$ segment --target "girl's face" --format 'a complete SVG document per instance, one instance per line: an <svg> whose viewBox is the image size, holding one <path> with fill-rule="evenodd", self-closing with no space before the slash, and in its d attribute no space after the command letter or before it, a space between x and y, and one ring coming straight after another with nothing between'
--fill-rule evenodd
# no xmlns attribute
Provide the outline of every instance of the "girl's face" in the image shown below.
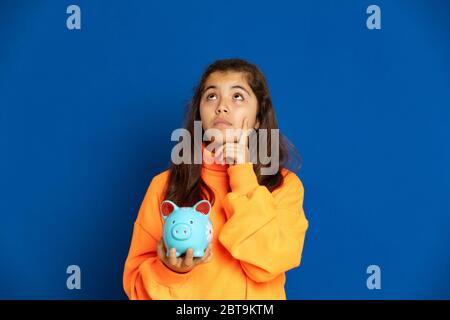
<svg viewBox="0 0 450 320"><path fill-rule="evenodd" d="M225 136L225 129L242 129L244 119L248 118L248 128L258 128L259 124L256 118L257 110L258 106L256 97L246 80L244 72L213 72L208 77L205 83L204 90L200 103L200 113L203 129L206 130L214 128L222 131Z"/></svg>

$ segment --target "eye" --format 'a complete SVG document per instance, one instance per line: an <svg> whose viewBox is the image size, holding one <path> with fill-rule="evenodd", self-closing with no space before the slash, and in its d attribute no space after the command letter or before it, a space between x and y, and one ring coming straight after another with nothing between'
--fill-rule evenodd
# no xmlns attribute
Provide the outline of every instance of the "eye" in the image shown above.
<svg viewBox="0 0 450 320"><path fill-rule="evenodd" d="M174 221L173 219L172 224L175 224L175 220Z"/></svg>
<svg viewBox="0 0 450 320"><path fill-rule="evenodd" d="M235 93L233 96L233 99L237 100L242 101L244 100L243 95L239 93Z"/></svg>
<svg viewBox="0 0 450 320"><path fill-rule="evenodd" d="M189 224L193 224L193 220L188 221L191 223Z"/></svg>
<svg viewBox="0 0 450 320"><path fill-rule="evenodd" d="M217 95L214 93L210 93L212 94L208 94L206 98L208 99L206 100L212 100L217 98Z"/></svg>

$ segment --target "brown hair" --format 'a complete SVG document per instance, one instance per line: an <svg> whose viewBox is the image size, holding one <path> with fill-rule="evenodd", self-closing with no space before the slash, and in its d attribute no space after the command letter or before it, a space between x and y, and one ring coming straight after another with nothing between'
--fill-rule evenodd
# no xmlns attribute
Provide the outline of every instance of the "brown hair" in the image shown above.
<svg viewBox="0 0 450 320"><path fill-rule="evenodd" d="M194 89L194 94L187 108L185 120L185 128L190 132L191 140L192 156L194 153L194 121L200 121L200 103L206 81L209 75L215 72L243 72L246 76L246 80L256 96L258 104L257 119L259 122L259 127L256 132L260 129L268 129L267 140L267 147L269 154L271 149L271 140L270 129L278 129L278 126L267 82L263 74L257 66L241 59L225 59L223 60L218 60L208 66L201 78L199 83ZM203 199L207 199L214 204L214 193L201 177L201 164L195 164L192 160L190 165L184 163L177 165L171 164L170 175L165 196L165 200L170 200L180 206L191 206ZM297 170L300 165L300 157L291 143L280 134L279 149L279 161L280 167L276 174L272 175L261 175L260 171L263 166L259 162L253 165L259 184L267 187L271 192L283 183L283 177L281 173L281 168L285 167L289 159L289 150L294 151L294 155L299 159Z"/></svg>

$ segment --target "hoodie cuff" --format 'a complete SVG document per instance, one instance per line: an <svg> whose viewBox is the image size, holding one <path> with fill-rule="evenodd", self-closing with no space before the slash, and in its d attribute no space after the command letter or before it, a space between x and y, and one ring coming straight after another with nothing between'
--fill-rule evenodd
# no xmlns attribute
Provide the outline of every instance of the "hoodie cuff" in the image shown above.
<svg viewBox="0 0 450 320"><path fill-rule="evenodd" d="M253 168L253 163L245 163L243 164L238 164L229 166L227 170L229 177L230 181L230 185L232 192L242 195L247 195L255 190L259 186L257 178Z"/></svg>

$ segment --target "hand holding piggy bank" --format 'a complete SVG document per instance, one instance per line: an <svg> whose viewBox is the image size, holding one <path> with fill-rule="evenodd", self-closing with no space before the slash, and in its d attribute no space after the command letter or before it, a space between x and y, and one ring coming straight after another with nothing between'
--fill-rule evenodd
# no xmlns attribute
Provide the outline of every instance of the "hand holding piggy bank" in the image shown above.
<svg viewBox="0 0 450 320"><path fill-rule="evenodd" d="M185 253L189 248L193 248L193 257L203 257L205 250L213 239L213 230L212 223L210 219L211 205L209 201L205 200L200 201L192 207L179 207L170 200L166 200L161 203L160 210L164 220L163 235L164 244L166 248L176 248L176 258ZM169 251L168 249L165 256L169 257Z"/></svg>

